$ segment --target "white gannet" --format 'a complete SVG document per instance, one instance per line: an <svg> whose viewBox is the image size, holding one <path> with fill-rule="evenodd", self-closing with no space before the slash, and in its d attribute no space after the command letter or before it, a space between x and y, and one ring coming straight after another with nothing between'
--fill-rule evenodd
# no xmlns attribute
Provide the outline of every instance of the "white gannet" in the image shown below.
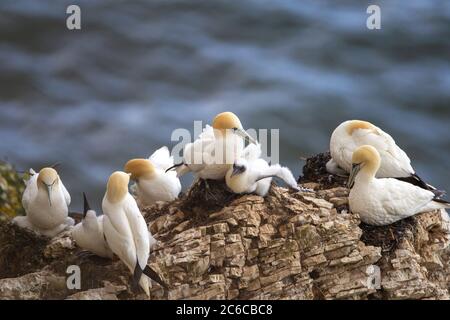
<svg viewBox="0 0 450 320"><path fill-rule="evenodd" d="M359 213L362 222L372 225L387 225L397 221L419 213L440 209L450 208L450 203L437 198L433 192L416 186L412 184L391 178L376 178L376 174L381 164L381 158L379 153L376 148L368 145L360 146L353 154L352 159L352 167L348 183L348 185L351 189L349 196L349 202L350 210L354 213Z"/></svg>
<svg viewBox="0 0 450 320"><path fill-rule="evenodd" d="M148 296L150 295L149 289L152 284L147 277L150 277L164 287L166 287L159 277L147 264L150 252L151 244L152 240L145 221L139 209L135 200L128 191L128 186L130 178L129 174L123 172L117 171L110 176L107 186L107 190L102 203L102 208L104 213L103 224L104 235L110 248L129 269L133 276L132 288L135 289L138 282Z"/></svg>
<svg viewBox="0 0 450 320"><path fill-rule="evenodd" d="M348 175L351 169L352 157L353 152L359 147L363 145L371 145L377 149L381 157L381 166L377 173L377 177L382 178L397 178L421 187L425 189L434 190L435 188L425 183L415 172L411 165L411 161L405 152L401 148L397 146L393 138L388 134L374 125L366 121L354 120L350 120L342 123L336 128L332 134L330 141L330 151L332 159L326 165L327 171L333 174L344 175Z"/></svg>
<svg viewBox="0 0 450 320"><path fill-rule="evenodd" d="M136 181L136 193L138 204L142 207L151 205L158 201L162 201L166 202L176 199L181 191L181 184L176 172L172 171L165 171L174 164L173 159L170 155L169 151L167 147L162 147L153 153L149 159L134 159L127 162L124 169L125 173L131 173L131 179Z"/></svg>
<svg viewBox="0 0 450 320"><path fill-rule="evenodd" d="M260 158L261 154L261 149L259 144L257 145L251 144L245 148L242 158L237 159L228 169L225 180L228 187L235 193L255 193L263 197L266 196L270 188L271 182L273 177L277 177L281 179L290 187L296 190L300 190L294 177L289 169L278 164L270 165L264 159Z"/></svg>
<svg viewBox="0 0 450 320"><path fill-rule="evenodd" d="M177 175L181 176L188 172L192 172L199 178L203 179L222 180L225 176L230 164L239 158L244 148L244 139L248 139L250 143L256 144L257 142L244 130L240 120L233 112L224 112L217 115L214 119L211 126L207 125L200 136L192 143L186 145L183 152L183 162L174 166L170 169L177 167Z"/></svg>
<svg viewBox="0 0 450 320"><path fill-rule="evenodd" d="M97 217L96 212L91 210L85 193L83 193L84 205L83 217L82 221L73 227L71 234L77 245L83 249L91 252L101 257L108 258L113 258L113 253L106 242L103 230L103 215Z"/></svg>
<svg viewBox="0 0 450 320"><path fill-rule="evenodd" d="M74 225L74 220L68 216L68 207L71 201L71 198L68 192L55 169L51 168L43 168L38 174L32 169L30 169L30 179L26 182L26 187L22 197L22 203L26 213L26 216L15 217L12 221L21 227L31 229L42 235L50 237L54 237L68 227Z"/></svg>

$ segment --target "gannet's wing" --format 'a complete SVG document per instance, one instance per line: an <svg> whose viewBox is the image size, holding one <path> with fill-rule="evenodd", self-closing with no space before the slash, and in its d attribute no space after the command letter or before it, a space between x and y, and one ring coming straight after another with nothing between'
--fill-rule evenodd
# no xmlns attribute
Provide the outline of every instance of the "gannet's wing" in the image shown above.
<svg viewBox="0 0 450 320"><path fill-rule="evenodd" d="M165 171L167 169L173 166L174 164L174 160L172 156L170 154L169 149L165 146L157 150L149 157L149 161L157 168Z"/></svg>
<svg viewBox="0 0 450 320"><path fill-rule="evenodd" d="M37 179L39 174L33 171L35 170L31 169L30 170L30 174L32 174L32 175L29 179L25 181L26 186L24 192L22 196L22 204L26 212L28 210L30 202L37 196L38 190L37 183Z"/></svg>
<svg viewBox="0 0 450 320"><path fill-rule="evenodd" d="M136 258L136 250L134 240L131 231L131 229L128 223L127 216L124 214L115 214L110 216L105 214L103 218L103 229L107 244L114 253L126 264L130 271L134 270ZM122 226L119 228L118 226Z"/></svg>
<svg viewBox="0 0 450 320"><path fill-rule="evenodd" d="M260 180L269 177L277 177L281 179L290 187L294 189L299 189L297 183L297 182L292 173L287 167L283 167L278 164L274 164L259 171L257 180ZM261 160L263 159L258 159Z"/></svg>
<svg viewBox="0 0 450 320"><path fill-rule="evenodd" d="M139 264L143 271L147 264L150 251L150 241L148 228L146 223L136 203L130 194L127 198L131 200L127 202L124 208L127 219L132 232L136 250L136 257L138 258Z"/></svg>
<svg viewBox="0 0 450 320"><path fill-rule="evenodd" d="M413 185L412 184L389 178L390 179L377 179L378 186L374 191L371 197L378 198L384 209L391 215L403 218L422 212L435 209L433 200L435 196L432 192Z"/></svg>
<svg viewBox="0 0 450 320"><path fill-rule="evenodd" d="M384 170L391 174L392 171L392 177L397 177L395 174L397 173L398 177L403 176L408 176L414 173L410 159L402 149L397 146L394 140L390 135L378 128L374 130L366 129L359 129L354 131L352 135L356 142L357 146L360 146L366 144L374 146L379 152L382 159L384 159L382 166Z"/></svg>
<svg viewBox="0 0 450 320"><path fill-rule="evenodd" d="M69 206L71 202L71 197L69 193L63 183L62 180L60 180L61 188L63 192L64 196L67 206Z"/></svg>

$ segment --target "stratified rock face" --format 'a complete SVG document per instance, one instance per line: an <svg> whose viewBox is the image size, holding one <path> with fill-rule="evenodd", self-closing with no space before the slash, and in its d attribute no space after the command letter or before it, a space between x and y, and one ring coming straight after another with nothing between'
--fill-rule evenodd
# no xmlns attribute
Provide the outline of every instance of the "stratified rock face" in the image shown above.
<svg viewBox="0 0 450 320"><path fill-rule="evenodd" d="M387 227L373 227L360 224L359 216L348 213L348 192L340 178L330 178L320 169L314 170L319 176L316 182L309 180L307 184L317 190L313 193L297 192L274 186L266 198L253 195L236 195L229 193L222 182L197 183L180 199L168 204L158 204L142 211L152 233L158 241L150 256L149 265L158 272L170 288L166 292L155 282L151 291L151 299L406 299L415 298L449 299L449 226L447 214L443 211L422 214ZM40 238L9 224L0 223L0 251L7 252L7 256L0 260L0 270L8 271L0 274L0 299L146 299L143 293L136 294L130 291L130 275L126 267L118 260L113 261L81 255L67 232L52 240ZM65 287L68 265L78 265L81 271L81 290L71 290ZM25 262L23 267L7 267L8 261L18 262L19 258ZM322 163L327 158L323 157L310 163ZM25 249L28 255L19 255ZM325 186L323 180L331 183Z"/></svg>

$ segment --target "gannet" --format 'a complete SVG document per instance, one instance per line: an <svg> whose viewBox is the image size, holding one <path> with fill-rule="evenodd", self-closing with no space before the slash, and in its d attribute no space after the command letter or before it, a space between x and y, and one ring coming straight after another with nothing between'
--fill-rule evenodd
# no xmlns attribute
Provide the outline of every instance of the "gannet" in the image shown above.
<svg viewBox="0 0 450 320"><path fill-rule="evenodd" d="M128 191L128 187L130 175L124 172L117 171L111 175L107 184L107 190L103 199L102 208L104 213L103 224L104 233L107 243L111 249L129 269L133 276L133 288L135 288L138 282L148 296L150 295L149 289L151 285L148 276L165 287L165 284L147 264L152 240L145 221L139 209L135 200Z"/></svg>
<svg viewBox="0 0 450 320"><path fill-rule="evenodd" d="M103 230L103 215L97 217L96 212L91 210L85 193L83 193L84 203L83 220L71 229L71 234L77 245L83 249L91 252L101 257L112 259L113 253L106 242Z"/></svg>
<svg viewBox="0 0 450 320"><path fill-rule="evenodd" d="M348 175L351 169L352 157L353 152L359 147L363 145L371 145L377 149L381 157L381 166L377 173L377 177L382 178L397 178L414 184L426 189L434 190L435 188L428 185L417 175L411 165L411 161L405 152L401 148L397 146L393 138L388 134L379 128L369 122L357 120L350 120L342 123L336 128L332 134L330 141L330 151L332 159L326 165L327 171L333 174L344 175Z"/></svg>
<svg viewBox="0 0 450 320"><path fill-rule="evenodd" d="M278 164L270 165L264 159L260 158L261 154L261 149L259 144L256 145L252 144L245 148L243 156L235 161L233 165L229 167L225 178L227 186L235 193L255 193L263 197L266 196L270 188L271 182L273 177L277 177L281 179L290 187L296 190L300 190L297 185L297 183L290 170L286 167L282 167Z"/></svg>
<svg viewBox="0 0 450 320"><path fill-rule="evenodd" d="M25 181L26 185L22 198L22 203L26 213L26 216L15 217L13 222L21 227L31 229L42 235L50 237L54 237L68 227L73 226L74 220L68 216L68 207L71 201L71 198L68 192L55 169L51 168L43 168L38 174L32 169L30 169L30 179Z"/></svg>
<svg viewBox="0 0 450 320"><path fill-rule="evenodd" d="M131 179L136 181L136 194L138 203L140 207L143 207L151 205L158 201L162 201L166 202L176 199L181 191L181 184L176 172L172 171L165 172L169 168L174 165L173 157L171 157L167 147L162 147L153 153L149 159L134 159L127 162L125 166L124 171L131 174Z"/></svg>
<svg viewBox="0 0 450 320"><path fill-rule="evenodd" d="M230 164L240 157L245 145L244 139L248 139L250 143L256 144L257 142L244 130L240 120L233 112L224 112L217 115L214 119L211 126L207 125L200 136L192 143L186 145L183 152L183 162L174 166L170 169L177 167L177 175L181 176L188 172L193 172L199 178L203 179L222 180L225 176Z"/></svg>
<svg viewBox="0 0 450 320"><path fill-rule="evenodd" d="M387 225L415 214L440 209L450 208L450 203L436 197L435 193L406 182L391 178L376 178L376 174L380 167L382 161L379 153L376 148L368 145L364 145L356 149L352 156L352 166L348 184L351 189L349 196L349 205L352 212L360 215L361 220L367 224L380 226L381 225Z"/></svg>

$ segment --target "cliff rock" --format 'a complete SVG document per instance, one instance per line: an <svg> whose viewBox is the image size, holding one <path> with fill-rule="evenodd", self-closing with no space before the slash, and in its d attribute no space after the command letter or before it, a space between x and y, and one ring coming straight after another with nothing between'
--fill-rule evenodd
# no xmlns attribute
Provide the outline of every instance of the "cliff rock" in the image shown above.
<svg viewBox="0 0 450 320"><path fill-rule="evenodd" d="M347 190L343 178L328 175L323 167L328 155L322 154L307 160L301 181L315 192L296 192L274 185L266 198L253 195L235 195L228 192L222 182L196 182L187 193L172 203L155 205L142 210L150 230L158 241L153 249L148 264L169 284L167 291L154 282L150 299L449 299L449 254L450 228L446 211L438 211L421 214L386 227L373 227L361 224L358 216L348 212ZM143 292L135 293L130 290L130 273L119 260L110 261L81 252L66 232L53 239L44 238L20 229L8 222L0 221L0 299L147 299ZM68 277L67 268L71 265L79 266L81 273L81 289L69 289L66 284Z"/></svg>

